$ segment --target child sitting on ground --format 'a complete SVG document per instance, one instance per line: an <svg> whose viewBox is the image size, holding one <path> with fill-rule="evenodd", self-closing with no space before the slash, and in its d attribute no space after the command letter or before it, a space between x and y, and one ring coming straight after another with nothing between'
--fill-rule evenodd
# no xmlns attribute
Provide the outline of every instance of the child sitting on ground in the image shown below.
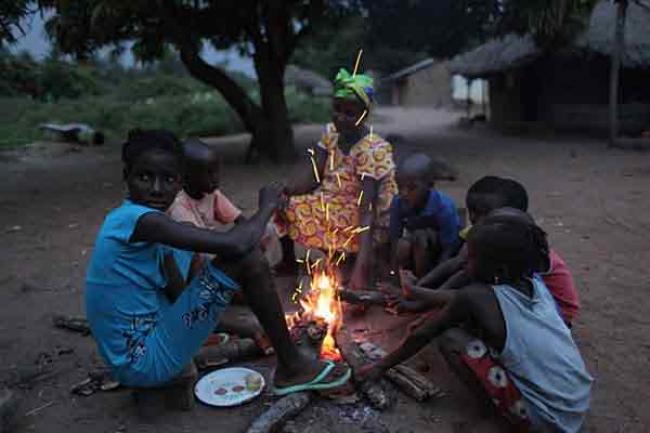
<svg viewBox="0 0 650 433"><path fill-rule="evenodd" d="M433 187L431 159L421 152L407 157L397 168L396 177L399 193L392 200L390 211L389 236L391 244L392 269L408 269L413 271L417 277L422 277L432 269L437 263L446 261L457 252L460 239L458 235L460 228L460 222L455 204L451 198Z"/></svg>
<svg viewBox="0 0 650 433"><path fill-rule="evenodd" d="M524 187L518 181L492 176L487 176L478 181L469 189L466 200L471 224L477 225L489 214L500 208L509 207L526 212L528 207L528 195ZM577 316L580 306L579 299L572 276L565 262L555 250L548 248L548 255L536 271L543 279L550 291L557 304L561 314L566 323L571 326ZM440 265L424 277L417 281L416 285L423 287L438 287L443 290L452 290L462 287L471 282L464 268L467 260L467 250L465 245L457 256Z"/></svg>
<svg viewBox="0 0 650 433"><path fill-rule="evenodd" d="M185 169L183 188L178 194L167 212L173 220L183 223L187 223L200 228L223 231L228 224L241 224L247 220L242 213L219 188L220 184L221 162L218 154L205 143L196 138L186 140L183 146ZM218 329L228 332L233 332L237 329L237 335L252 337L267 351L271 349L262 329L257 326L241 326L236 318L224 313ZM266 231L260 242L260 246L271 266L277 263L280 253L280 244L273 225L269 223L266 227ZM213 259L211 254L199 254L193 266L201 267L203 261ZM239 293L233 297L233 302L242 301Z"/></svg>
<svg viewBox="0 0 650 433"><path fill-rule="evenodd" d="M173 221L165 213L181 188L183 161L181 145L172 133L165 131L131 131L122 150L127 197L122 204L107 215L99 232L87 271L85 296L87 316L100 353L111 369L115 378L124 385L136 387L152 387L168 383L187 365L211 333L234 293L241 289L245 292L248 303L270 338L278 357L278 365L274 376L275 392L280 395L307 389L331 389L348 381L350 370L333 364L315 361L303 355L291 341L269 267L256 247L272 214L283 204L280 185L267 186L260 191L258 212L224 234ZM188 260L180 260L195 252L216 254L216 258L203 266L195 276L188 274Z"/></svg>
<svg viewBox="0 0 650 433"><path fill-rule="evenodd" d="M171 218L179 222L191 223L196 227L223 231L225 225L242 223L246 220L241 211L219 189L220 183L221 163L218 154L203 142L197 139L190 139L185 142L183 147L185 164L185 172L183 188L176 197L168 212ZM269 262L273 266L279 261L280 249L279 241L272 224L268 224L264 235L261 241L261 246Z"/></svg>
<svg viewBox="0 0 650 433"><path fill-rule="evenodd" d="M414 356L434 338L439 337L439 347L450 367L476 394L485 397L495 404L499 412L523 431L562 432L578 432L582 426L589 404L592 379L586 368L569 330L559 315L555 304L542 280L534 275L534 271L546 254L543 231L524 218L487 218L470 232L468 240L468 271L475 282L461 291L447 291L447 301L437 300L443 307L441 312L411 331L399 348L358 375L368 380L375 380L386 370Z"/></svg>

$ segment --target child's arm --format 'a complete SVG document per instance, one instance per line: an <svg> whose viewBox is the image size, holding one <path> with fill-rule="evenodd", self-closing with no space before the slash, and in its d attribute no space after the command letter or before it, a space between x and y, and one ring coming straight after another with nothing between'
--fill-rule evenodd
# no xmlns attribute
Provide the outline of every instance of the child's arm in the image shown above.
<svg viewBox="0 0 650 433"><path fill-rule="evenodd" d="M472 280L469 275L465 269L461 269L444 282L439 288L438 290L457 290L462 288L470 284Z"/></svg>
<svg viewBox="0 0 650 433"><path fill-rule="evenodd" d="M185 250L215 254L225 259L239 257L247 253L258 243L264 232L267 223L273 213L281 204L281 190L279 185L271 185L263 188L260 192L258 212L248 220L235 226L228 232L222 233L178 223L174 221L164 214L156 212L147 213L140 218L131 237L131 241L156 242Z"/></svg>
<svg viewBox="0 0 650 433"><path fill-rule="evenodd" d="M417 285L426 287L435 288L441 284L450 276L459 270L462 266L462 261L458 256L455 257L441 263L419 280L417 281Z"/></svg>
<svg viewBox="0 0 650 433"><path fill-rule="evenodd" d="M436 287L444 283L449 278L464 267L467 255L467 250L465 245L458 254L458 255L437 265L437 266L417 282L417 286L432 287Z"/></svg>
<svg viewBox="0 0 650 433"><path fill-rule="evenodd" d="M164 273L167 280L167 286L163 289L165 294L170 302L174 303L175 301L185 288L186 285L182 275L178 268L173 252L164 253L163 265Z"/></svg>
<svg viewBox="0 0 650 433"><path fill-rule="evenodd" d="M385 371L397 364L401 363L415 355L433 339L441 334L445 331L467 320L470 316L471 307L469 297L463 292L456 292L452 299L443 310L441 314L432 320L428 321L418 328L408 334L399 347L384 358L362 371L360 375L364 379L372 380L379 377Z"/></svg>
<svg viewBox="0 0 650 433"><path fill-rule="evenodd" d="M373 250L374 218L379 188L379 182L373 178L365 177L362 182L361 202L359 208L359 228L369 228L359 234L359 249L350 282L350 289L366 289L369 269Z"/></svg>
<svg viewBox="0 0 650 433"><path fill-rule="evenodd" d="M391 202L389 220L390 259L391 271L398 271L397 245L402 235L403 230L403 226L400 215L399 199L396 195Z"/></svg>
<svg viewBox="0 0 650 433"><path fill-rule="evenodd" d="M457 251L457 249L456 244L450 244L443 247L439 257L439 262L442 263L451 259L454 255L455 251Z"/></svg>
<svg viewBox="0 0 650 433"><path fill-rule="evenodd" d="M314 173L314 168L311 160L305 164L300 165L297 173L292 176L292 180L285 187L285 193L290 196L306 194L312 191L318 187L323 177L325 167L328 157L327 151L319 146L313 146L314 154L313 158L318 172L318 181Z"/></svg>
<svg viewBox="0 0 650 433"><path fill-rule="evenodd" d="M392 305L393 309L399 314L404 313L419 313L442 308L454 299L457 294L457 291L444 290L435 290L419 287L413 287L412 295L407 299L404 298L400 299Z"/></svg>

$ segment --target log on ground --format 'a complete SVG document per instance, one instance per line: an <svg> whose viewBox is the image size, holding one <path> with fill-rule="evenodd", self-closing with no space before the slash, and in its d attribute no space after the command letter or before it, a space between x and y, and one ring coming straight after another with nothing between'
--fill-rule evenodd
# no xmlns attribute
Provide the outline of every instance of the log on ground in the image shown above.
<svg viewBox="0 0 650 433"><path fill-rule="evenodd" d="M301 411L305 409L312 399L312 393L308 392L298 392L282 398L274 403L272 406L256 419L252 422L246 433L269 433L276 432L289 420L298 415Z"/></svg>

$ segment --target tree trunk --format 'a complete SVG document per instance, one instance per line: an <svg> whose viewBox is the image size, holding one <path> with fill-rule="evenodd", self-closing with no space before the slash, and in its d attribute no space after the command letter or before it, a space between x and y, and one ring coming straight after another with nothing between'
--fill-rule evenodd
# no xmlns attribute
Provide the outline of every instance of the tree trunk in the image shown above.
<svg viewBox="0 0 650 433"><path fill-rule="evenodd" d="M625 49L625 23L628 4L628 0L617 0L618 5L615 32L611 55L610 89L609 104L609 119L610 123L609 146L615 146L619 131L619 109L618 111L620 79L619 81L621 60Z"/></svg>
<svg viewBox="0 0 650 433"><path fill-rule="evenodd" d="M262 107L255 104L240 86L222 70L207 63L201 58L195 48L189 46L180 48L181 59L192 76L217 89L224 98L240 117L244 126L252 135L251 143L246 156L246 162L252 162L255 153L277 162L291 160L295 155L293 144L293 134L289 118L284 92L283 78L285 65L270 67L268 60L255 58L255 64L259 79L260 92L262 101Z"/></svg>
<svg viewBox="0 0 650 433"><path fill-rule="evenodd" d="M222 70L207 63L202 59L195 47L191 46L180 47L180 58L192 76L201 81L217 89L227 102L237 113L248 131L253 132L256 126L263 116L262 110L252 101L244 90L231 78Z"/></svg>
<svg viewBox="0 0 650 433"><path fill-rule="evenodd" d="M260 124L261 128L257 132L254 145L260 155L276 162L291 161L296 157L293 138L293 132L290 120L284 92L284 77L285 65L270 66L267 60L255 57L255 63L260 89L262 108L264 119Z"/></svg>

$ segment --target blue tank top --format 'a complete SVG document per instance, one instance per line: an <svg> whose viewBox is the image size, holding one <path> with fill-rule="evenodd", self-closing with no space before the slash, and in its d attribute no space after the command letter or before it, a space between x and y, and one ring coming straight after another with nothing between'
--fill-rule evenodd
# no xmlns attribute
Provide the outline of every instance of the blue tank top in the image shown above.
<svg viewBox="0 0 650 433"><path fill-rule="evenodd" d="M572 338L571 333L558 313L555 303L544 283L537 277L532 280L533 284L533 293L531 298L508 285L497 285L492 287L497 298L505 321L507 335L504 348L498 358L523 396L528 406L527 408L534 425L541 422L552 425L557 432L575 432L579 431L590 404L590 392L593 379L588 373L583 360Z"/></svg>
<svg viewBox="0 0 650 433"><path fill-rule="evenodd" d="M97 236L92 256L87 269L85 290L86 312L92 332L101 354L111 367L119 368L130 363L128 355L129 344L147 335L155 325L164 294L162 289L166 286L167 280L162 267L164 255L171 251L181 272L186 278L193 253L175 249L161 244L144 242L131 242L130 239L140 218L145 214L160 211L125 200L122 205L114 209L107 215Z"/></svg>

